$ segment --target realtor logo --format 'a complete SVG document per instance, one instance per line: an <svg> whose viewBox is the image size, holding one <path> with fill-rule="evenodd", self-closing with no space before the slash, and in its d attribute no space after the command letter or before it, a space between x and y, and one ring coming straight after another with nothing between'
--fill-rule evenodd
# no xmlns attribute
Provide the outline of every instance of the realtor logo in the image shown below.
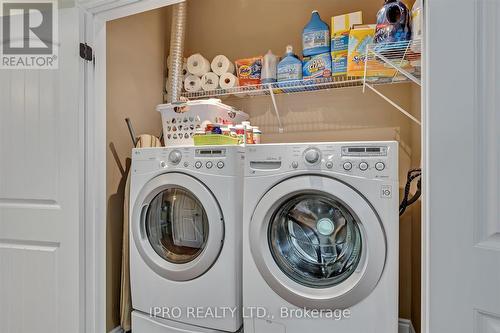
<svg viewBox="0 0 500 333"><path fill-rule="evenodd" d="M49 0L25 2L17 0L0 0L1 39L0 48L0 55L1 57L0 68L7 69L58 69L58 24L57 0Z"/></svg>

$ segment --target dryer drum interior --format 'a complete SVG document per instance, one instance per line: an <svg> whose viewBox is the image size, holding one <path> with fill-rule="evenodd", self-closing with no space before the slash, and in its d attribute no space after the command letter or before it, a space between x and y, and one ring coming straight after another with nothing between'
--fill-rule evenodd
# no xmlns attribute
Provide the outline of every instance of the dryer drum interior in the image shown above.
<svg viewBox="0 0 500 333"><path fill-rule="evenodd" d="M207 215L203 206L193 193L186 189L178 187L172 187L162 191L154 197L149 206L146 215L145 227L148 239L155 252L164 259L175 264L181 264L189 262L195 259L204 249L208 238L209 228Z"/></svg>
<svg viewBox="0 0 500 333"><path fill-rule="evenodd" d="M302 285L313 288L329 288L341 283L351 276L356 269L361 259L363 246L362 241L362 234L356 219L347 207L332 196L325 193L302 193L287 200L276 209L269 222L268 233L268 241L272 255L278 266L289 278Z"/></svg>

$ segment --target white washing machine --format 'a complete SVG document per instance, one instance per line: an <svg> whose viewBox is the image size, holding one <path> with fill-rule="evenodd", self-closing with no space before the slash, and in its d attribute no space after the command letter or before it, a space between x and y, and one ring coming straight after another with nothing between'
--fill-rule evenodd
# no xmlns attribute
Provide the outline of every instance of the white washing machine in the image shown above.
<svg viewBox="0 0 500 333"><path fill-rule="evenodd" d="M279 144L248 146L245 161L243 239L243 274L244 324L246 333L302 333L306 332L373 333L398 333L398 147L397 142L344 142L346 143Z"/></svg>
<svg viewBox="0 0 500 333"><path fill-rule="evenodd" d="M134 149L132 153L130 202L130 254L131 286L133 311L132 318L132 331L138 333L223 332L237 332L242 326L241 252L242 222L242 176L244 153L242 147L228 146L212 147L187 147Z"/></svg>

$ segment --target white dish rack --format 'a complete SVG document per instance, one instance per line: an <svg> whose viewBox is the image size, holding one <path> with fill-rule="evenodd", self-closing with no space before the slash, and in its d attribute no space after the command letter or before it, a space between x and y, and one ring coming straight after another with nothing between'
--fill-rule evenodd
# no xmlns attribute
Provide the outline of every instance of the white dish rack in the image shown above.
<svg viewBox="0 0 500 333"><path fill-rule="evenodd" d="M185 102L179 102L168 104L162 104L157 106L157 111L161 113L163 131L165 146L175 146L194 145L193 139L195 132L203 126L203 123L208 121L215 124L226 122L230 122L238 124L249 119L247 114L222 103L220 99L213 98L205 100L197 100Z"/></svg>

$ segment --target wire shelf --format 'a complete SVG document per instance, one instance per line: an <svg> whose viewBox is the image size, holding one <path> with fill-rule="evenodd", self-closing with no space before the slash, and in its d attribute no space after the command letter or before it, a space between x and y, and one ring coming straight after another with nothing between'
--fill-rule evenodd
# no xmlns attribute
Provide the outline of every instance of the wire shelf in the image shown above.
<svg viewBox="0 0 500 333"><path fill-rule="evenodd" d="M198 99L215 97L228 96L232 95L237 96L269 96L271 93L275 95L306 92L322 90L334 89L352 87L361 87L363 84L363 77L353 77L339 76L337 77L333 77L316 79L302 80L274 83L235 87L228 89L218 89L210 91L187 92L183 92L181 96L191 99Z"/></svg>
<svg viewBox="0 0 500 333"><path fill-rule="evenodd" d="M367 47L367 51L365 65L365 83L390 83L409 80L421 86L421 58L422 42L420 38L416 40L388 43L371 44Z"/></svg>

